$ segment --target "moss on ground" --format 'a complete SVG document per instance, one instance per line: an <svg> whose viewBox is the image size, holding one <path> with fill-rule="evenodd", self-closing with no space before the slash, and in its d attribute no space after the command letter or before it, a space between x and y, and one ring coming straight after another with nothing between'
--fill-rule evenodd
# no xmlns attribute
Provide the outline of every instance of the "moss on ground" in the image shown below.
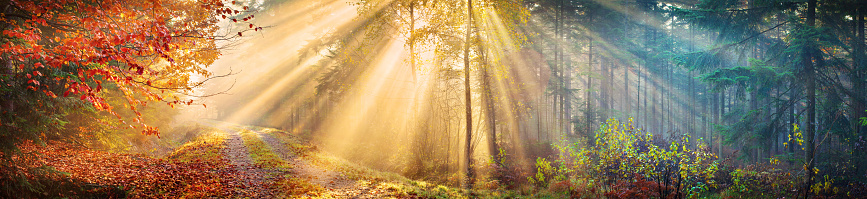
<svg viewBox="0 0 867 199"><path fill-rule="evenodd" d="M221 152L225 147L225 140L227 139L227 135L216 129L207 129L206 132L187 143L168 155L167 158L172 161L188 163L193 162L222 163L226 163Z"/></svg>
<svg viewBox="0 0 867 199"><path fill-rule="evenodd" d="M261 139L257 133L247 129L243 129L240 131L240 135L245 145L248 149L249 154L254 163L262 168L273 169L289 169L293 167L286 162L286 161L282 159L264 142Z"/></svg>

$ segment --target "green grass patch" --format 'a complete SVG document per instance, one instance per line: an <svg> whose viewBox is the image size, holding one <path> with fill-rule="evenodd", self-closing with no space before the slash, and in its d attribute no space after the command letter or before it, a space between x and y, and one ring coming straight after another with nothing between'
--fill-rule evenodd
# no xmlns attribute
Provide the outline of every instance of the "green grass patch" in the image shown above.
<svg viewBox="0 0 867 199"><path fill-rule="evenodd" d="M227 135L216 129L207 129L205 133L197 137L193 140L183 145L178 149L168 155L167 158L172 161L189 163L194 162L222 163L225 161L221 152L225 147L225 140L227 139Z"/></svg>
<svg viewBox="0 0 867 199"><path fill-rule="evenodd" d="M304 145L305 141L301 137L279 130L271 128L264 128L259 131L260 133L269 135L280 141L286 148L294 154L291 155L300 156L307 154L311 151L313 147L305 144Z"/></svg>
<svg viewBox="0 0 867 199"><path fill-rule="evenodd" d="M249 154L256 164L263 168L278 169L288 169L292 168L287 162L274 153L272 149L265 143L259 138L258 134L254 132L247 129L240 130L240 135L245 145L248 149Z"/></svg>
<svg viewBox="0 0 867 199"><path fill-rule="evenodd" d="M291 175L285 175L284 177L278 180L275 184L278 190L284 190L279 197L284 198L301 198L305 196L311 197L322 198L327 197L325 188L319 185L311 183L305 180L296 177Z"/></svg>

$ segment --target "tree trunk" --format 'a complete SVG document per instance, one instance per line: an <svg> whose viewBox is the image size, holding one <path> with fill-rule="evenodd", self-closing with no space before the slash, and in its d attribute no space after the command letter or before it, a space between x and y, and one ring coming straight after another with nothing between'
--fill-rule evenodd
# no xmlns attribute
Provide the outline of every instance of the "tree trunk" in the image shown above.
<svg viewBox="0 0 867 199"><path fill-rule="evenodd" d="M864 127L858 122L860 118L865 116L865 108L867 108L865 100L867 100L867 91L865 87L867 75L867 63L864 56L865 50L865 24L864 17L866 8L863 5L857 9L857 23L856 27L857 40L855 43L854 67L855 71L853 85L855 96L851 97L853 100L853 108L854 106L853 114L855 122L854 129L856 135L863 135Z"/></svg>
<svg viewBox="0 0 867 199"><path fill-rule="evenodd" d="M863 5L856 9L857 15L855 35L857 35L857 41L855 41L854 63L854 67L853 89L856 96L851 97L853 106L852 125L855 135L859 136L863 136L865 127L861 125L860 118L865 117L865 110L867 101L867 91L865 87L867 75L867 69L864 56L865 50L865 28L864 13L867 8ZM858 165L856 172L859 175L863 173L865 166L859 166ZM853 146L856 157L860 157L864 152L860 150L855 150ZM856 164L860 165L864 164Z"/></svg>
<svg viewBox="0 0 867 199"><path fill-rule="evenodd" d="M726 93L728 89L724 89L721 91L720 98L720 118L719 125L723 125L726 124L725 118L727 103L732 103L726 99L727 93ZM718 136L718 153L722 155L723 145L724 147L723 141L723 137L725 136L721 134L721 131Z"/></svg>
<svg viewBox="0 0 867 199"><path fill-rule="evenodd" d="M623 101L624 109L624 113L626 113L626 118L628 118L632 117L631 114L631 101L629 93L629 68L628 63L627 65L623 65L624 77L624 96Z"/></svg>
<svg viewBox="0 0 867 199"><path fill-rule="evenodd" d="M410 30L410 34L408 38L411 66L412 77L412 81L414 84L417 80L416 67L416 60L414 48L414 41L413 37L415 32L414 31L415 19L414 17L415 1L414 1L409 4L410 19L410 24L409 28Z"/></svg>
<svg viewBox="0 0 867 199"><path fill-rule="evenodd" d="M470 35L471 37L471 30L473 26L472 4L472 0L467 0L467 21L464 48L464 65L465 79L464 83L465 93L466 121L465 148L465 153L466 163L465 167L466 175L466 181L465 188L471 188L474 183L474 173L472 167L472 150L471 146L472 140L472 112L470 82L470 64L469 53L471 42Z"/></svg>
<svg viewBox="0 0 867 199"><path fill-rule="evenodd" d="M503 166L499 160L499 147L497 141L496 114L494 97L491 85L491 78L494 78L490 75L491 69L487 61L486 52L488 52L484 49L485 43L481 41L480 31L476 30L475 34L480 43L477 46L478 50L477 54L480 56L480 65L483 69L482 74L482 87L484 94L484 101L486 121L486 125L488 133L487 140L489 148L489 154L495 158L495 163L499 166Z"/></svg>
<svg viewBox="0 0 867 199"><path fill-rule="evenodd" d="M805 198L809 197L809 189L813 182L814 174L813 170L815 163L814 159L815 153L815 143L814 139L815 135L815 118L816 114L815 105L815 92L816 88L815 83L813 58L813 48L809 43L802 52L802 62L804 66L806 82L807 108L807 122L805 140L807 146L805 146L806 166L806 171L807 175L804 183ZM813 28L815 24L815 12L817 0L809 0L806 13L806 22L807 28Z"/></svg>
<svg viewBox="0 0 867 199"><path fill-rule="evenodd" d="M593 70L592 64L593 60L593 37L588 37L589 41L588 52L587 77L587 81L585 90L586 110L586 128L585 135L592 135L593 113L594 113L592 101L591 97L592 79L591 75Z"/></svg>
<svg viewBox="0 0 867 199"><path fill-rule="evenodd" d="M606 101L608 101L607 104L606 108L607 114L607 118L603 119L607 119L612 117L611 110L614 109L614 70L613 72L614 66L614 62L609 62L609 64L606 72L608 73L608 78L606 78L608 87L606 90L607 90L607 97Z"/></svg>

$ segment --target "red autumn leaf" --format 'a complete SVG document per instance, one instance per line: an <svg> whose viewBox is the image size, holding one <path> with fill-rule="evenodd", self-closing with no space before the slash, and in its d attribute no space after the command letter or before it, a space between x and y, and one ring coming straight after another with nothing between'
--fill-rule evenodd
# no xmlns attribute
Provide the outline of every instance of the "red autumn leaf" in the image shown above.
<svg viewBox="0 0 867 199"><path fill-rule="evenodd" d="M139 80L133 79L133 75L143 75L146 70L149 79L169 80L170 87L189 88L189 81L184 81L188 76L175 77L168 74L184 74L188 71L198 71L212 63L219 54L219 49L205 49L211 52L201 53L196 52L177 54L175 52L187 52L192 49L212 48L216 41L211 37L201 38L183 37L185 33L194 32L215 36L220 19L232 19L236 22L241 20L234 15L242 12L221 1L195 1L168 4L145 0L109 1L91 4L78 1L58 0L24 1L18 0L5 13L25 13L34 17L7 24L1 33L5 40L0 41L0 53L10 61L9 65L23 71L12 76L19 82L29 82L24 88L38 90L52 97L57 96L48 89L54 89L54 85L62 86L64 97L79 94L81 99L120 118L101 97L102 88L98 80L107 81L133 104L146 104L145 99L162 100L171 89L156 91L143 83L138 85ZM46 75L37 70L45 67L71 69L61 77ZM171 62L171 67L156 66L142 60L152 60L160 58ZM59 29L55 27L76 27L76 29ZM33 78L46 76L52 77L38 80ZM140 94L147 98L131 98ZM95 90L88 86L96 84ZM127 70L120 66L130 66ZM136 121L138 127L143 123ZM246 11L250 7L242 6ZM244 35L239 31L238 36Z"/></svg>

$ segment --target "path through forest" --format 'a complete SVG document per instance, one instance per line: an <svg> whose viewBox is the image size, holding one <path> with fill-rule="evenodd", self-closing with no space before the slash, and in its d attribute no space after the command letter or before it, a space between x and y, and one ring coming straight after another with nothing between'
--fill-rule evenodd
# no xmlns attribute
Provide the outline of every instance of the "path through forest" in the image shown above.
<svg viewBox="0 0 867 199"><path fill-rule="evenodd" d="M238 131L223 128L223 133L227 133L228 137L225 142L226 146L222 152L224 156L229 162L230 168L232 168L228 170L236 172L231 174L236 181L237 179L244 189L239 190L244 197L258 198L273 197L275 192L267 190L266 186L266 182L273 179L265 170L255 165L249 154L249 152L238 132Z"/></svg>
<svg viewBox="0 0 867 199"><path fill-rule="evenodd" d="M306 155L300 155L288 148L286 141L278 138L274 134L264 132L256 128L252 128L236 125L227 126L224 124L215 126L227 135L223 154L232 168L236 171L234 179L239 180L245 190L239 190L243 197L260 198L272 198L284 192L277 183L282 179L293 178L295 179L287 181L295 183L287 186L291 188L300 187L307 184L322 188L320 195L305 195L308 196L322 196L338 198L380 198L384 192L377 191L376 184L361 180L354 180L349 178L346 173L333 169L327 169L328 165L317 165ZM248 130L265 144L264 148L279 158L279 164L285 164L287 169L264 168L275 165L256 164L256 160L251 156L250 141L241 136L241 132ZM296 136L281 132L280 136L291 136L295 139L299 139ZM292 197L304 197L304 195Z"/></svg>

